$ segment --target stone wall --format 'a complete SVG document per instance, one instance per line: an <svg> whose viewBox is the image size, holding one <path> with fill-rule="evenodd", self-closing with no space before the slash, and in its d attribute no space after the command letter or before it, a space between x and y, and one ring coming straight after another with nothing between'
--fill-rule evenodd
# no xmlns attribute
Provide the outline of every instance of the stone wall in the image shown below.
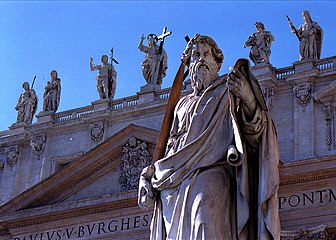
<svg viewBox="0 0 336 240"><path fill-rule="evenodd" d="M132 124L159 130L170 89L157 90L159 91L140 92L133 96L112 101L99 100L87 106L50 115L43 113L37 115L38 122L28 127L14 128L0 132L0 165L0 182L1 186L0 205L15 196L54 173L79 156L84 154L111 136ZM262 64L252 68L262 87L267 104L272 113L277 128L280 147L281 162L286 163L336 154L334 109L336 105L333 98L336 88L333 83L336 78L335 56L317 61L304 61L296 62L291 66L278 69L268 64ZM190 81L186 81L183 94L190 92Z"/></svg>

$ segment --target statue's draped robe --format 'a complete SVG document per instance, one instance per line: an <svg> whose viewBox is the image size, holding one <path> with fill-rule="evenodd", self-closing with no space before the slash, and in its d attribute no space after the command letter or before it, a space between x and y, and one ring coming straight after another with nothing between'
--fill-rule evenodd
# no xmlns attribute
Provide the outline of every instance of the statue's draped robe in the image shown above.
<svg viewBox="0 0 336 240"><path fill-rule="evenodd" d="M93 65L91 69L91 71L95 70L99 70L99 74L96 77L96 78L97 84L96 82L98 92L101 98L112 98L113 100L116 90L116 83L117 73L114 68L112 64L108 63L104 64L98 65ZM103 91L103 92L100 91L104 90Z"/></svg>
<svg viewBox="0 0 336 240"><path fill-rule="evenodd" d="M166 76L166 72L168 67L167 62L167 55L164 49L162 47L162 52L163 53L159 54L159 46L147 47L143 45L140 45L139 49L143 52L147 53L146 54L144 61L142 63L142 72L145 79L148 84L152 83L155 84L161 85L162 83L162 79ZM159 76L160 64L162 64L162 69L161 76Z"/></svg>
<svg viewBox="0 0 336 240"><path fill-rule="evenodd" d="M252 61L256 64L261 63L265 61L268 62L271 54L271 47L272 43L275 39L271 33L272 32L263 30L264 31L253 33L251 36L247 41L248 45L252 47L250 50L249 56Z"/></svg>
<svg viewBox="0 0 336 240"><path fill-rule="evenodd" d="M301 37L300 48L300 60L307 59L312 59L316 60L320 59L322 46L323 34L323 29L319 26L317 22L312 21L307 23L300 25L297 31L300 37Z"/></svg>
<svg viewBox="0 0 336 240"><path fill-rule="evenodd" d="M251 122L245 121L244 114L240 111L236 111L235 100L229 92L223 79L218 79L199 97L189 95L182 98L175 109L173 125L167 151L166 157L155 163L155 173L152 178L152 187L160 193L154 209L151 230L151 239L174 239L178 240L201 239L231 240L240 239L250 240L255 239L280 239L280 230L277 203L277 191L279 182L278 171L279 155L275 129L272 121L267 112L258 105L256 113ZM249 166L252 162L257 167L259 186L254 194L258 200L258 227L259 236L252 237L256 230L250 232L249 216L251 188L249 184L255 176L249 175ZM243 164L238 167L229 166L225 161L228 147L234 142L240 143L240 135L243 136L243 141L250 144L243 144L243 148L257 149L259 153L257 158L250 159L245 152L240 154L243 159ZM239 130L236 127L239 120Z"/></svg>
<svg viewBox="0 0 336 240"><path fill-rule="evenodd" d="M38 99L36 95L36 93L34 89L30 89L28 90L24 90L24 91L20 96L18 100L18 102L16 106L18 108L17 123L21 123L22 122L26 124L31 124L37 109L37 105Z"/></svg>

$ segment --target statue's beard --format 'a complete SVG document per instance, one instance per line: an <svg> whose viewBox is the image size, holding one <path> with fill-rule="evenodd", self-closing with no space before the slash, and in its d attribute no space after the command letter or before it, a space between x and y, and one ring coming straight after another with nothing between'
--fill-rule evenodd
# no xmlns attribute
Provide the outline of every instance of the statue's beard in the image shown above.
<svg viewBox="0 0 336 240"><path fill-rule="evenodd" d="M194 63L190 63L189 69L191 78L191 82L192 86L193 87L196 94L197 95L201 92L208 88L218 76L217 67L218 66L214 63L215 64L209 64L202 61L201 61Z"/></svg>

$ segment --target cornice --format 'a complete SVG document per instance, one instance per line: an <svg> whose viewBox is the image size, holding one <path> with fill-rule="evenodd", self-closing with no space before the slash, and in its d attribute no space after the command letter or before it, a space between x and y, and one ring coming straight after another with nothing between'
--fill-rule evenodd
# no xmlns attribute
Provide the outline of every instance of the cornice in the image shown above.
<svg viewBox="0 0 336 240"><path fill-rule="evenodd" d="M280 186L304 184L322 181L336 179L336 165L335 167L336 155L332 155L330 156L313 158L289 163L285 163L280 165Z"/></svg>

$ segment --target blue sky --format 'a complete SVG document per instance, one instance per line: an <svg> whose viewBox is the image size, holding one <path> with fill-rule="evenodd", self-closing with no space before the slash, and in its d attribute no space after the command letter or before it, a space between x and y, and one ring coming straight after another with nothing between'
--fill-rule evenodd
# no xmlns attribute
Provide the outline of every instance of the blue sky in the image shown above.
<svg viewBox="0 0 336 240"><path fill-rule="evenodd" d="M272 47L271 63L278 68L289 66L299 59L298 41L290 30L285 16L290 15L293 24L298 27L303 21L301 14L302 10L310 10L312 18L324 29L324 36L322 52L322 59L336 54L336 26L335 22L336 3L329 1L0 1L0 76L1 80L0 95L0 131L7 130L10 125L15 122L17 113L14 108L22 89L22 84L25 80L31 83L33 76L37 76L34 88L39 98L37 113L41 111L44 85L49 79L51 70L56 69L61 79L62 89L60 106L58 112L89 105L99 98L95 85L96 72L91 72L89 68L89 58L93 57L95 63L99 63L101 54L109 54L110 49L114 47L114 56L121 64L114 65L118 75L115 99L135 95L145 83L141 71L141 63L145 55L137 49L141 34L147 35L151 33L160 34L165 25L174 33L166 39L164 47L168 55L168 72L163 81L163 88L170 86L180 63L180 56L185 47L184 36L189 35L191 37L196 33L212 36L223 51L225 57L220 74L225 74L238 58L248 58L249 48L243 48L244 41L255 31L254 22L259 21L264 23L267 30L271 31L275 38Z"/></svg>

